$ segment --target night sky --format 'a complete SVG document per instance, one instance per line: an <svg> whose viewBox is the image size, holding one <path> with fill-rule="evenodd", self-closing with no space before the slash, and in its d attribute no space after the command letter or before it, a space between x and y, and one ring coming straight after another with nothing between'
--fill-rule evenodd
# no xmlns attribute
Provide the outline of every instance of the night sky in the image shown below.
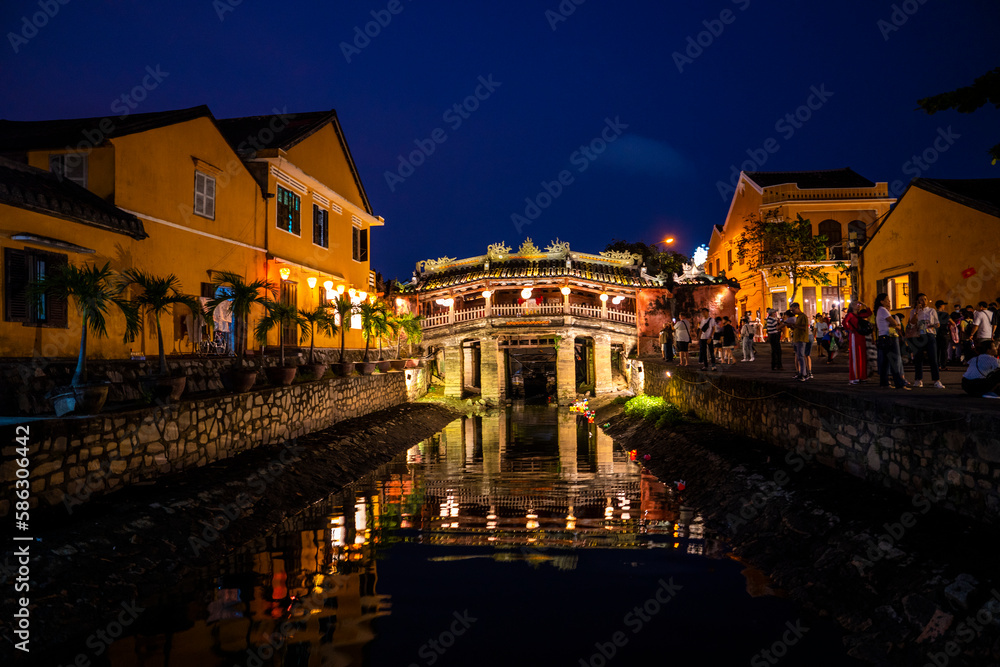
<svg viewBox="0 0 1000 667"><path fill-rule="evenodd" d="M24 27L23 18L41 11L38 0L2 0L0 23L5 36L0 50L0 117L17 121L121 114L121 98L142 82L147 66L167 75L133 110L141 113L207 104L217 118L336 108L376 215L385 216L387 226L373 231L373 269L407 280L419 259L483 254L489 243L503 241L516 248L527 235L541 247L558 237L580 251L599 251L613 238L654 241L674 235L677 249L690 254L725 217L730 198L719 193L739 169L769 171L851 168L871 180L887 181L896 196L915 175L937 178L1000 177L1000 165L991 167L987 149L1000 141L1000 111L986 107L971 115L949 111L930 116L916 109L916 99L966 85L1000 63L1000 4L993 0L782 2L727 0L694 3L581 1L435 3L427 0L315 2L244 0L41 0L59 10L37 31ZM511 215L526 216L526 197L545 205L529 224L517 229ZM435 148L412 173L398 161L419 148ZM376 18L383 19L375 37L356 38ZM926 152L934 163L912 162Z"/></svg>

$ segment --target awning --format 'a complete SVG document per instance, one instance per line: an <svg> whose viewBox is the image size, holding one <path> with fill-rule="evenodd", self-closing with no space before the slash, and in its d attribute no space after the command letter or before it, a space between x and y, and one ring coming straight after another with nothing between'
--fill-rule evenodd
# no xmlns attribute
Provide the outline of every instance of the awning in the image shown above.
<svg viewBox="0 0 1000 667"><path fill-rule="evenodd" d="M52 238L24 232L12 235L12 240L22 241L39 245L55 248L69 252L81 254L94 254L97 250L84 247L68 242Z"/></svg>

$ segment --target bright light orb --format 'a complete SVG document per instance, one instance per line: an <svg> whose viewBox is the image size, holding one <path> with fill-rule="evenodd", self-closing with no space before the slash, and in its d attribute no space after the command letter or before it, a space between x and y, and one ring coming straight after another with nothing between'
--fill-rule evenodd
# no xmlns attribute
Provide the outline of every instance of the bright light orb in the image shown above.
<svg viewBox="0 0 1000 667"><path fill-rule="evenodd" d="M288 280L291 272L290 269L291 268L283 267L279 269L279 274L282 280Z"/></svg>
<svg viewBox="0 0 1000 667"><path fill-rule="evenodd" d="M571 289L567 286L563 286L560 291L564 296L568 296L571 292Z"/></svg>
<svg viewBox="0 0 1000 667"><path fill-rule="evenodd" d="M609 298L607 294L603 294L603 292L599 297L601 301L606 303L608 299Z"/></svg>
<svg viewBox="0 0 1000 667"><path fill-rule="evenodd" d="M345 285L341 284L337 286L337 292L342 295L345 291ZM327 281L327 286L328 286L332 285L332 281Z"/></svg>
<svg viewBox="0 0 1000 667"><path fill-rule="evenodd" d="M531 298L532 294L532 288L528 287L525 287L521 292L521 297L526 300Z"/></svg>
<svg viewBox="0 0 1000 667"><path fill-rule="evenodd" d="M310 289L315 288L315 287L317 283L317 278L313 276L311 276L307 278L307 283Z"/></svg>
<svg viewBox="0 0 1000 667"><path fill-rule="evenodd" d="M327 291L331 291L333 288L333 281L331 280L326 280L323 285L324 287Z"/></svg>
<svg viewBox="0 0 1000 667"><path fill-rule="evenodd" d="M492 291L488 290L484 290L482 293L483 298L486 299L490 299L492 295Z"/></svg>

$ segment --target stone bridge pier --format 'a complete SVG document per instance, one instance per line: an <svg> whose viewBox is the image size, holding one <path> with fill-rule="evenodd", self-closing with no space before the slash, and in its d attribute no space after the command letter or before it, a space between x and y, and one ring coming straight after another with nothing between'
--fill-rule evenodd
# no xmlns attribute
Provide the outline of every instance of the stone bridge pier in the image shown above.
<svg viewBox="0 0 1000 667"><path fill-rule="evenodd" d="M600 332L587 328L573 329L552 331L475 332L486 334L477 336L459 335L438 338L430 342L442 351L445 396L461 398L478 392L484 400L492 404L502 403L510 396L511 352L543 349L554 353L556 382L556 396L559 404L570 404L576 401L578 384L592 385L597 395L614 391L614 364L636 346L636 336L623 332Z"/></svg>

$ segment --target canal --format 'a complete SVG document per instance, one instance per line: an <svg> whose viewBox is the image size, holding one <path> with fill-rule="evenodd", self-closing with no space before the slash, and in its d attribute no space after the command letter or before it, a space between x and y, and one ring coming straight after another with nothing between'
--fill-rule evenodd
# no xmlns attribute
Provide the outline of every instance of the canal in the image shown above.
<svg viewBox="0 0 1000 667"><path fill-rule="evenodd" d="M731 558L727 546L705 529L698 508L685 505L683 480L657 480L584 416L555 407L516 405L500 415L461 418L345 490L327 498L214 567L144 601L141 618L94 663L128 666L322 666L637 665L646 663L732 665L852 665L833 623L803 613L770 587L766 577Z"/></svg>

